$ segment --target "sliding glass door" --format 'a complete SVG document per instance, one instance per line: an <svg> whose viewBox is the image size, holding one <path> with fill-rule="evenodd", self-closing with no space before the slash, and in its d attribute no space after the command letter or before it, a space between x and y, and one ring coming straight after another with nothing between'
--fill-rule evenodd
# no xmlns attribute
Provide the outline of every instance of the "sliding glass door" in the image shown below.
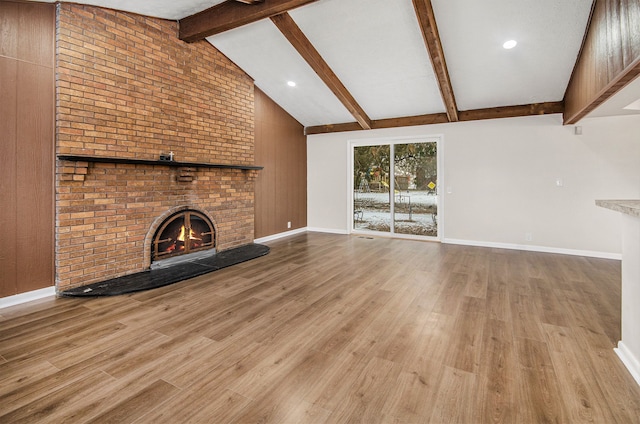
<svg viewBox="0 0 640 424"><path fill-rule="evenodd" d="M352 198L353 224L352 228L354 232L371 232L392 234L400 236L438 238L438 141L411 140L411 142L394 142L372 145L353 145L353 187Z"/></svg>

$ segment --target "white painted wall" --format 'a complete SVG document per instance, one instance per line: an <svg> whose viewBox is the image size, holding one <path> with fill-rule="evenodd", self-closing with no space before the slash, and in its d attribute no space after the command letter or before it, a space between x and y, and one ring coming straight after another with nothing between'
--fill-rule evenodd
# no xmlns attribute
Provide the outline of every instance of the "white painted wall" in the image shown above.
<svg viewBox="0 0 640 424"><path fill-rule="evenodd" d="M583 135L574 135L574 126L562 126L561 114L354 132L313 135L307 137L308 171L308 228L345 233L349 231L348 200L348 140L417 136L442 135L441 150L445 156L440 191L443 197L444 241L488 245L501 245L533 250L568 251L598 256L619 255L621 251L621 222L607 211L594 205L595 199L640 198L640 115L589 119L581 121ZM529 242L525 241L525 233L532 233L533 239ZM562 179L563 187L556 186L556 179ZM446 194L446 187L451 187L452 194Z"/></svg>
<svg viewBox="0 0 640 424"><path fill-rule="evenodd" d="M640 218L633 216L622 214L623 225L622 270L622 306L621 310L622 332L622 337L618 344L616 352L635 379L640 385L640 310L637 303L640 298Z"/></svg>

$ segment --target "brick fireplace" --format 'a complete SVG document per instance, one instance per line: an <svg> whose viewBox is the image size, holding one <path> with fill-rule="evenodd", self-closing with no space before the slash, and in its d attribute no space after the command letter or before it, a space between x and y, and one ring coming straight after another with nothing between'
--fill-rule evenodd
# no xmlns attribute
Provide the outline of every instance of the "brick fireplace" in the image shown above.
<svg viewBox="0 0 640 424"><path fill-rule="evenodd" d="M88 6L63 3L57 5L56 88L56 151L58 155L157 161L161 154L172 152L176 161L209 164L254 165L254 112L253 81L206 41L189 44L179 41L175 22ZM194 210L210 219L216 231L216 250L221 251L253 242L254 232L254 198L256 171L252 169L174 166L158 163L136 163L59 159L56 164L56 282L58 291L144 270L151 264L152 239L160 222L180 210Z"/></svg>

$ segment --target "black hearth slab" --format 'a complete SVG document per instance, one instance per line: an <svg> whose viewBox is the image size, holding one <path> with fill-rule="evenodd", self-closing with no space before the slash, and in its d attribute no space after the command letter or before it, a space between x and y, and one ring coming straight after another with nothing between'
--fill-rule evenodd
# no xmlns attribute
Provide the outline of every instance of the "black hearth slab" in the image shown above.
<svg viewBox="0 0 640 424"><path fill-rule="evenodd" d="M184 262L162 268L149 270L63 291L58 294L62 296L79 297L113 296L161 287L251 260L269 254L270 247L254 243L218 253L209 257Z"/></svg>

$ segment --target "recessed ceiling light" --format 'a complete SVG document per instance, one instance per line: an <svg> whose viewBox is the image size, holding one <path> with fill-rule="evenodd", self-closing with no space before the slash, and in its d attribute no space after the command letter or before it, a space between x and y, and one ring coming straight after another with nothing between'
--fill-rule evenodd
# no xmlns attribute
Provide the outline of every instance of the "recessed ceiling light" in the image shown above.
<svg viewBox="0 0 640 424"><path fill-rule="evenodd" d="M503 48L507 49L511 49L515 47L517 45L517 41L513 40L508 40L503 44Z"/></svg>
<svg viewBox="0 0 640 424"><path fill-rule="evenodd" d="M293 81L289 81L288 80L287 85L291 87L295 87L296 85L297 84Z"/></svg>

